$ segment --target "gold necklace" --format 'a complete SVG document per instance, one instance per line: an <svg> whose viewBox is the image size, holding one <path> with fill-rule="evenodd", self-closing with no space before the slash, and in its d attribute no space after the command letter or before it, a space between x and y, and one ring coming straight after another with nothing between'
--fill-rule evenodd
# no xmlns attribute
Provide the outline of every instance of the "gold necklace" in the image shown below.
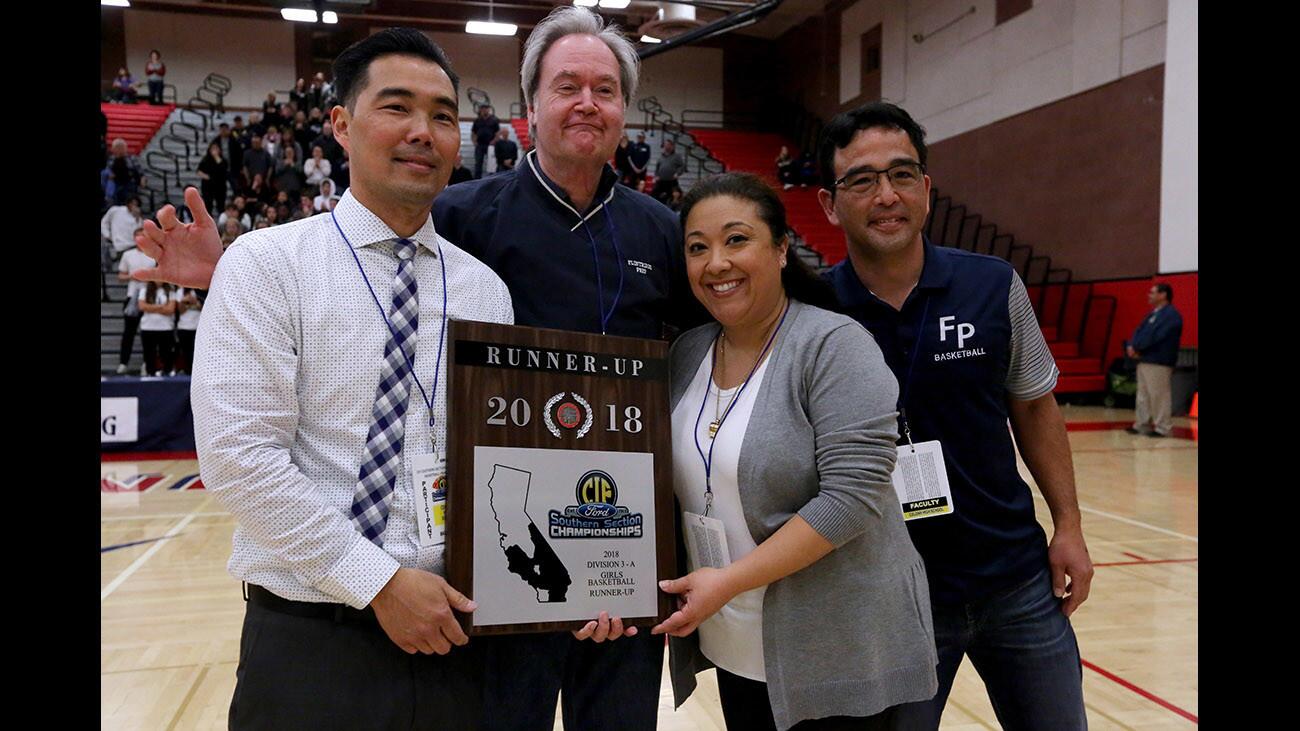
<svg viewBox="0 0 1300 731"><path fill-rule="evenodd" d="M711 384L717 389L717 396L715 402L715 419L711 421L708 427L708 434L710 439L714 439L720 427L722 411L721 405L722 389L715 384ZM725 355L725 334L721 334L718 343L718 360L722 361ZM729 410L740 390L740 387L736 387L729 399L727 410Z"/></svg>

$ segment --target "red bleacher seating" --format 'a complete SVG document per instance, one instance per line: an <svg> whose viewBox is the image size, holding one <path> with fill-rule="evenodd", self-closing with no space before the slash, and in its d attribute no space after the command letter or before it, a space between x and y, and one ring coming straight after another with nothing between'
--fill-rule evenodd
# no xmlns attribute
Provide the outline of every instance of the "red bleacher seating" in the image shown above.
<svg viewBox="0 0 1300 731"><path fill-rule="evenodd" d="M776 176L775 160L782 145L787 146L792 157L797 157L801 151L779 134L762 132L692 129L691 135L730 170L752 172L762 177L777 190L786 208L789 224L805 241L811 249L820 254L827 265L836 264L847 255L843 233L827 221L818 201L815 187L801 188L797 186L784 191Z"/></svg>
<svg viewBox="0 0 1300 731"><path fill-rule="evenodd" d="M525 118L511 118L510 123L518 140L521 155L530 148L530 141L528 129L528 120Z"/></svg>
<svg viewBox="0 0 1300 731"><path fill-rule="evenodd" d="M101 109L108 119L107 143L111 144L114 139L121 138L126 141L129 154L138 155L158 131L175 107L174 103L155 106L147 104L123 104L101 103Z"/></svg>

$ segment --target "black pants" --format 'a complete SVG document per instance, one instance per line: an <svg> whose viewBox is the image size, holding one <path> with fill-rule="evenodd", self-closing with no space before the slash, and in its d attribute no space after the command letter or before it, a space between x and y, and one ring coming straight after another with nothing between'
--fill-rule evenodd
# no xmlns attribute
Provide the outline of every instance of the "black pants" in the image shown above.
<svg viewBox="0 0 1300 731"><path fill-rule="evenodd" d="M665 638L652 635L642 626L637 636L601 643L576 640L567 632L475 637L470 644L478 643L484 658L484 731L552 731L558 694L561 700L564 728L569 731L652 731L656 728Z"/></svg>
<svg viewBox="0 0 1300 731"><path fill-rule="evenodd" d="M483 177L485 161L489 145L476 143L475 148L475 167L474 174L476 179Z"/></svg>
<svg viewBox="0 0 1300 731"><path fill-rule="evenodd" d="M177 370L183 370L184 374L192 374L194 348L196 331L183 329L178 328L176 332L179 348L178 356L175 362Z"/></svg>
<svg viewBox="0 0 1300 731"><path fill-rule="evenodd" d="M376 623L352 619L310 618L280 613L250 602L246 607L235 687L228 718L229 729L308 730L439 730L458 731L485 728L481 722L481 665L475 639L464 647L454 647L447 655L408 654L394 644Z"/></svg>
<svg viewBox="0 0 1300 731"><path fill-rule="evenodd" d="M203 181L201 185L201 196L207 209L211 212L214 217L218 216L224 211L227 194L227 184L225 180L218 183L211 181Z"/></svg>
<svg viewBox="0 0 1300 731"><path fill-rule="evenodd" d="M147 81L149 93L149 103L152 105L163 105L164 81L151 81Z"/></svg>
<svg viewBox="0 0 1300 731"><path fill-rule="evenodd" d="M134 345L135 336L137 332L141 316L138 314L133 316L124 315L124 322L119 354L121 364L126 365L129 361Z"/></svg>
<svg viewBox="0 0 1300 731"><path fill-rule="evenodd" d="M718 668L717 675L721 706L728 731L775 731L775 725L766 684L738 676ZM896 707L892 707L877 714L866 717L837 716L805 720L794 725L791 731L889 731L907 728L896 721Z"/></svg>
<svg viewBox="0 0 1300 731"><path fill-rule="evenodd" d="M656 199L666 203L671 197L671 192L675 189L681 189L676 179L665 180L663 179L656 179L651 192L651 196Z"/></svg>
<svg viewBox="0 0 1300 731"><path fill-rule="evenodd" d="M154 331L142 330L141 335L143 343L144 363L149 374L160 372L166 373L172 369L174 363L173 344L173 336L171 331Z"/></svg>

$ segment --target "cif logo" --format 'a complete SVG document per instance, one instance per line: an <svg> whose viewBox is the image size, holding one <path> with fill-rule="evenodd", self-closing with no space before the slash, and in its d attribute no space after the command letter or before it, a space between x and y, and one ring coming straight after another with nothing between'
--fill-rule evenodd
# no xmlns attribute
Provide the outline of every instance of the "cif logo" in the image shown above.
<svg viewBox="0 0 1300 731"><path fill-rule="evenodd" d="M975 332L975 328L973 324L969 323L963 323L951 324L956 320L956 316L942 316L939 319L940 342L946 342L946 336L949 331L955 330L957 335L957 345L958 349L963 349L965 340L973 336Z"/></svg>
<svg viewBox="0 0 1300 731"><path fill-rule="evenodd" d="M598 518L613 517L619 511L616 507L618 493L616 484L612 476L602 470L590 470L579 477L576 487L577 514L587 518Z"/></svg>
<svg viewBox="0 0 1300 731"><path fill-rule="evenodd" d="M561 391L550 398L544 406L543 421L548 431L556 438L562 438L561 428L569 431L576 430L576 438L583 438L589 431L593 423L593 416L590 404L577 392L568 393Z"/></svg>

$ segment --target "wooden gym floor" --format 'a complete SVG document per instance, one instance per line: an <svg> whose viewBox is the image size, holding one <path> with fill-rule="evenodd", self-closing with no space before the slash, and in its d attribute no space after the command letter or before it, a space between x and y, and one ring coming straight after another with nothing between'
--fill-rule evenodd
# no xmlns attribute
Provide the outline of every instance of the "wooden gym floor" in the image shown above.
<svg viewBox="0 0 1300 731"><path fill-rule="evenodd" d="M1089 600L1072 616L1084 662L1084 695L1091 729L1190 729L1198 726L1198 446L1195 420L1176 419L1176 438L1158 439L1126 434L1121 428L1132 420L1132 411L1066 405L1085 532L1096 571ZM235 521L202 489L195 460L101 461L101 727L108 729L224 729L234 683L243 605L239 584L224 571ZM713 673L702 674L700 688L682 708L674 712L665 672L658 726L666 731L716 731L724 728ZM943 720L943 729L999 729L980 680L967 661L959 672ZM1039 519L1050 536L1051 521L1045 504L1035 490Z"/></svg>

